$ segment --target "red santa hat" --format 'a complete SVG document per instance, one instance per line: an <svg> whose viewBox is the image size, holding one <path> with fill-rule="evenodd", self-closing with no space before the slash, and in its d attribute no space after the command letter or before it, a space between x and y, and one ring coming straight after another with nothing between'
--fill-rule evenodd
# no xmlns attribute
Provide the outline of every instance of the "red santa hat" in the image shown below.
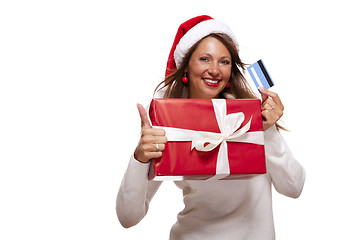
<svg viewBox="0 0 360 240"><path fill-rule="evenodd" d="M206 15L201 15L188 20L180 25L180 26L175 37L174 42L169 55L165 77L171 74L173 70L180 66L186 54L191 47L197 42L203 38L213 33L219 33L224 34L231 38L238 50L238 44L237 40L235 36L231 30L226 24L219 21L215 20L211 17Z"/></svg>

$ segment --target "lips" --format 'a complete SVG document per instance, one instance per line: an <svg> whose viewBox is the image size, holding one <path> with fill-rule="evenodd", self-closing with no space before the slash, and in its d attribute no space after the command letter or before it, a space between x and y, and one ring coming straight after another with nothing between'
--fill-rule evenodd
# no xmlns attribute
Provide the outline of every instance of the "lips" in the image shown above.
<svg viewBox="0 0 360 240"><path fill-rule="evenodd" d="M221 80L215 79L206 78L202 78L203 81L207 86L212 87L218 87L220 84Z"/></svg>

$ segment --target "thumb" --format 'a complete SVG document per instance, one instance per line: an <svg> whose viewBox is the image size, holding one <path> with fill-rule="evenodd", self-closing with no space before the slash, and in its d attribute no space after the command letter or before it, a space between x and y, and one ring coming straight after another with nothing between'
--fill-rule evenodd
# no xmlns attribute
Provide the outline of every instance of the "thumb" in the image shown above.
<svg viewBox="0 0 360 240"><path fill-rule="evenodd" d="M262 93L261 94L262 102L264 102L268 97L266 94Z"/></svg>
<svg viewBox="0 0 360 240"><path fill-rule="evenodd" d="M141 104L137 104L137 106L141 120L141 126L144 127L151 127L150 121L149 120L147 116L146 110L145 109Z"/></svg>
<svg viewBox="0 0 360 240"><path fill-rule="evenodd" d="M261 87L259 87L259 91L261 92L261 96L263 103L268 97L268 95L266 93L267 90L265 88Z"/></svg>

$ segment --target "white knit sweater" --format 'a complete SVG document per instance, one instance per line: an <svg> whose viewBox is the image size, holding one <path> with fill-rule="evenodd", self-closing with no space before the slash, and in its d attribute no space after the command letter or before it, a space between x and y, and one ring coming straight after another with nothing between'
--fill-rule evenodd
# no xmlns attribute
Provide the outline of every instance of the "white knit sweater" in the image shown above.
<svg viewBox="0 0 360 240"><path fill-rule="evenodd" d="M267 173L247 180L204 180L181 181L174 183L183 190L185 208L178 215L177 221L173 226L170 233L170 239L183 240L243 240L260 240L275 239L275 235L273 219L271 190L272 183L278 192L290 197L297 198L301 193L305 179L305 172L303 168L294 158L280 133L272 126L264 132L265 136L265 150L267 169ZM131 157L128 168L125 174L118 194L116 208L119 220L124 227L130 227L137 224L146 214L150 202L162 182L148 181L149 164L143 164Z"/></svg>

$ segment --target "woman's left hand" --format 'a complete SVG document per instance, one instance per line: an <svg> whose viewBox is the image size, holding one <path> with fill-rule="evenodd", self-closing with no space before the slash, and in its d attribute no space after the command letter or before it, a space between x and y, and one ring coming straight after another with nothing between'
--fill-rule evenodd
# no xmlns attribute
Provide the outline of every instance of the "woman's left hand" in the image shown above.
<svg viewBox="0 0 360 240"><path fill-rule="evenodd" d="M273 125L282 117L283 113L284 107L279 97L276 93L270 91L262 87L259 88L259 89L261 93L262 101L262 105L263 127L264 131Z"/></svg>

